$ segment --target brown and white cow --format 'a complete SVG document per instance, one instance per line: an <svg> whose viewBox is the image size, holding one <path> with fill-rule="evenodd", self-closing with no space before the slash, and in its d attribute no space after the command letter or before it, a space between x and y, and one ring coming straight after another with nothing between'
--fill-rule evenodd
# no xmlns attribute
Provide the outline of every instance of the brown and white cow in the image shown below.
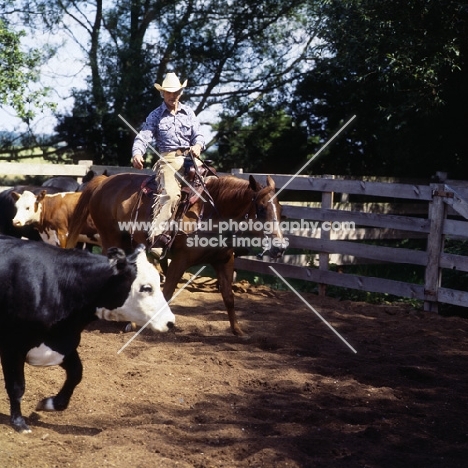
<svg viewBox="0 0 468 468"><path fill-rule="evenodd" d="M62 192L54 194L47 194L45 190L36 195L29 191L24 191L21 195L13 191L11 195L15 201L15 205L17 212L13 220L13 226L18 227L32 225L37 229L43 241L49 244L65 248L67 240L69 222L80 197L82 192ZM99 237L91 219L89 218L84 228L84 232L80 235L79 242L100 245Z"/></svg>

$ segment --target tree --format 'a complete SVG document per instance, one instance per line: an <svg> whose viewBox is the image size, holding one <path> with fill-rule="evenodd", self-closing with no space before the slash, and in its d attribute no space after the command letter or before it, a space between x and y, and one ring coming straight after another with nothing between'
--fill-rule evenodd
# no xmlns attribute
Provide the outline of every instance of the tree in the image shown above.
<svg viewBox="0 0 468 468"><path fill-rule="evenodd" d="M323 43L323 55L317 60L314 72L304 77L297 89L297 97L294 111L297 119L307 124L310 134L320 135L322 144L350 115L357 114L354 128L335 144L315 167L316 171L359 175L372 174L420 177L427 177L439 170L447 170L453 177L468 178L468 146L465 134L468 125L467 8L466 3L456 0L377 1L373 0L329 0L323 3L322 13L327 19L319 33Z"/></svg>
<svg viewBox="0 0 468 468"><path fill-rule="evenodd" d="M215 120L220 108L230 118L239 119L246 113L254 110L249 104L260 95L264 102L278 103L300 74L309 67L311 45L314 37L313 24L302 13L307 0L252 0L247 3L229 0L178 0L128 1L118 0L105 8L101 0L96 0L92 3L75 0L66 2L58 1L40 2L44 14L43 23L55 28L60 24L55 18L61 15L87 31L89 41L86 50L90 72L87 90L74 90L75 107L70 115L60 115L57 129L61 137L73 144L85 145L89 157L98 162L128 164L133 133L119 117L120 114L137 129L149 112L160 103L160 98L152 86L155 81L161 81L167 71L176 71L181 77L189 79L189 87L184 96L194 107L197 114L209 115L209 119ZM80 117L81 136L76 135L75 120Z"/></svg>
<svg viewBox="0 0 468 468"><path fill-rule="evenodd" d="M20 118L27 122L34 117L36 111L44 106L50 105L45 99L48 93L48 88L40 87L35 90L31 90L30 85L38 81L38 68L44 58L44 54L36 49L24 50L21 45L21 38L25 36L25 31L13 31L9 26L6 20L0 17L0 105L12 107Z"/></svg>
<svg viewBox="0 0 468 468"><path fill-rule="evenodd" d="M290 116L284 110L275 106L264 105L262 109L255 109L249 113L249 124L225 115L220 115L220 122L215 125L218 137L218 151L212 156L219 170L228 171L233 168L242 168L247 172L272 173L290 173L303 165L307 142L307 135L303 128L296 127Z"/></svg>

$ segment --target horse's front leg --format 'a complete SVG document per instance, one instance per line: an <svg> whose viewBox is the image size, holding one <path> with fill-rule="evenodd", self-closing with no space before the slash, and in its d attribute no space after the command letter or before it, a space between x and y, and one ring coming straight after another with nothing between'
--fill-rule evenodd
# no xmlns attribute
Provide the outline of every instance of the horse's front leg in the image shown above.
<svg viewBox="0 0 468 468"><path fill-rule="evenodd" d="M232 332L234 335L243 336L244 334L238 322L234 307L234 296L232 288L234 273L234 255L231 255L229 259L226 263L213 263L212 265L216 271L219 287L228 315Z"/></svg>
<svg viewBox="0 0 468 468"><path fill-rule="evenodd" d="M181 255L175 252L171 261L166 270L166 275L163 287L163 294L166 300L166 301L170 301L178 284L180 280L187 268L192 265Z"/></svg>
<svg viewBox="0 0 468 468"><path fill-rule="evenodd" d="M6 390L10 401L10 421L15 430L21 433L30 433L31 431L25 421L21 411L21 400L24 394L25 390L24 363L25 363L24 357L10 349L8 350L2 351L1 358Z"/></svg>
<svg viewBox="0 0 468 468"><path fill-rule="evenodd" d="M71 397L76 387L80 382L82 378L83 366L80 358L76 349L69 354L68 354L60 365L66 372L66 379L64 385L55 397L49 397L42 400L38 403L36 410L41 411L62 411L67 408Z"/></svg>

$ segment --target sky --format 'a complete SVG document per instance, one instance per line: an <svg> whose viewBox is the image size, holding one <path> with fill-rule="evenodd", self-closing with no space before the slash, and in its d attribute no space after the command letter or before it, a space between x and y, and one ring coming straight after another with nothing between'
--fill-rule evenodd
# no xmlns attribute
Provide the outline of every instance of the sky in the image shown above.
<svg viewBox="0 0 468 468"><path fill-rule="evenodd" d="M42 67L39 84L51 87L50 100L56 103L59 111L71 110L74 101L70 98L70 90L74 87L81 88L85 86L86 69L83 65L83 55L78 45L64 33L52 35L48 34L43 34L37 37L28 36L22 41L25 47L40 47L45 44L54 45L63 44L55 57ZM12 131L25 130L26 126L15 115L14 110L3 105L0 109L0 130ZM37 115L32 124L35 133L52 133L56 121L52 112L48 111Z"/></svg>
<svg viewBox="0 0 468 468"><path fill-rule="evenodd" d="M73 99L69 97L72 88L85 89L85 79L90 70L84 66L84 54L77 43L63 32L59 35L42 35L38 37L28 37L25 42L25 46L37 47L43 44L63 44L56 55L49 63L42 67L40 83L51 88L50 100L57 104L57 111L62 112L70 111L73 106ZM14 111L3 105L0 109L0 131L16 132L15 131L26 131L26 125L14 116ZM48 134L53 133L56 120L51 111L47 111L38 115L32 122L33 133L39 134L43 133ZM203 125L201 129L207 142L212 138L211 126ZM214 114L206 112L198 116L202 122L213 120ZM87 36L77 37L86 44Z"/></svg>

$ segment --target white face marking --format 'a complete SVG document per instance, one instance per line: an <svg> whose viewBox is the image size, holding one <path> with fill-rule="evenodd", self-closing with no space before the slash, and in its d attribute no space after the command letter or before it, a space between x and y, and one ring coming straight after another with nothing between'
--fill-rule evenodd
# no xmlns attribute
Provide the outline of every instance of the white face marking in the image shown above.
<svg viewBox="0 0 468 468"><path fill-rule="evenodd" d="M147 261L146 254L143 250L138 256L136 261L137 271L137 275L131 287L128 298L120 308L111 310L101 308L96 311L96 315L102 319L118 321L128 321L133 322L140 326L145 325L150 320L148 326L154 331L164 332L168 331L168 323L175 324L175 317L168 305L164 297L160 288L160 279L159 274L154 266Z"/></svg>
<svg viewBox="0 0 468 468"><path fill-rule="evenodd" d="M52 229L45 229L45 230L39 233L42 240L46 243L57 246L60 246L60 242L59 240L57 231L56 231Z"/></svg>
<svg viewBox="0 0 468 468"><path fill-rule="evenodd" d="M55 351L54 351L43 343L38 347L32 348L27 354L26 358L26 362L31 365L36 366L53 366L61 364L65 356Z"/></svg>
<svg viewBox="0 0 468 468"><path fill-rule="evenodd" d="M20 227L35 222L39 222L43 204L39 203L39 209L35 212L36 195L29 191L24 191L20 198L16 201L15 206L17 208L17 212L15 216L12 221L14 226Z"/></svg>
<svg viewBox="0 0 468 468"><path fill-rule="evenodd" d="M78 241L76 242L86 243L101 246L100 237L97 233L95 236L91 237L84 234L80 234L78 237Z"/></svg>

